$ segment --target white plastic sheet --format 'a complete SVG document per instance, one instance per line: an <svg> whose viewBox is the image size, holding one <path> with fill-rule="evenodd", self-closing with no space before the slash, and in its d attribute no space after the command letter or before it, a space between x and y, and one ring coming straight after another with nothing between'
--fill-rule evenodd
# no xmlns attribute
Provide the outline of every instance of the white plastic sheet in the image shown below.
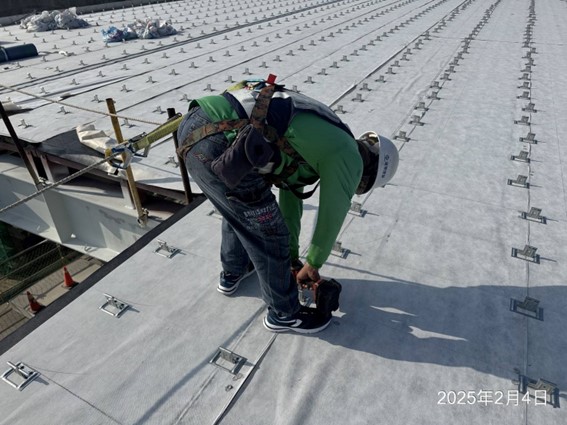
<svg viewBox="0 0 567 425"><path fill-rule="evenodd" d="M61 11L44 11L40 14L27 17L21 22L20 27L26 29L27 32L42 32L60 29L70 29L81 28L89 26L89 22L77 17L76 8L73 7L60 12Z"/></svg>
<svg viewBox="0 0 567 425"><path fill-rule="evenodd" d="M129 24L121 29L114 26L101 30L104 42L119 42L136 38L151 39L164 37L176 34L177 30L172 26L170 21L164 21L157 19L153 19L141 20L139 19L134 22Z"/></svg>

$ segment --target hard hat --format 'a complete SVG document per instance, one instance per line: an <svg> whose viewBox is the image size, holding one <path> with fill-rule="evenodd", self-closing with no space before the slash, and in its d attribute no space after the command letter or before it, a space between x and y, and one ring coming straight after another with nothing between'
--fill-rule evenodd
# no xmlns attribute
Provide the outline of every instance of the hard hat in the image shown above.
<svg viewBox="0 0 567 425"><path fill-rule="evenodd" d="M362 134L357 140L359 151L363 160L364 169L361 181L356 191L358 195L364 194L375 187L383 187L390 181L396 172L399 161L399 154L397 148L391 140L372 131L369 131Z"/></svg>

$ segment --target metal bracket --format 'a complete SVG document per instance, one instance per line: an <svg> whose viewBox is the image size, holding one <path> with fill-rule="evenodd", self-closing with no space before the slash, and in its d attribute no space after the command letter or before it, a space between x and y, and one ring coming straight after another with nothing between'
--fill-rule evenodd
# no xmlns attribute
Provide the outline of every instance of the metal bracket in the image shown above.
<svg viewBox="0 0 567 425"><path fill-rule="evenodd" d="M529 104L524 107L523 106L522 111L534 113L537 113L537 111L534 104L530 102Z"/></svg>
<svg viewBox="0 0 567 425"><path fill-rule="evenodd" d="M209 363L226 370L231 374L236 375L242 366L246 363L247 359L223 347L219 347L212 358Z"/></svg>
<svg viewBox="0 0 567 425"><path fill-rule="evenodd" d="M337 256L341 258L346 258L350 252L351 251L342 247L342 242L338 241L336 241L333 245L332 249L331 254Z"/></svg>
<svg viewBox="0 0 567 425"><path fill-rule="evenodd" d="M98 308L106 313L118 318L124 311L131 306L125 302L118 299L108 294L104 294L107 300L104 304Z"/></svg>
<svg viewBox="0 0 567 425"><path fill-rule="evenodd" d="M518 175L516 179L515 180L509 179L507 180L507 184L509 185L521 187L525 188L529 188L529 184L527 181L527 176L523 175Z"/></svg>
<svg viewBox="0 0 567 425"><path fill-rule="evenodd" d="M141 141L143 138L147 136L147 133L143 132L144 133L139 134L128 140L129 144L134 144ZM135 153L135 156L143 157L147 157L150 149L150 145L148 145L141 154L139 153Z"/></svg>
<svg viewBox="0 0 567 425"><path fill-rule="evenodd" d="M401 140L405 142L408 142L410 139L409 135L408 137L406 131L399 131L397 135L395 137L396 140Z"/></svg>
<svg viewBox="0 0 567 425"><path fill-rule="evenodd" d="M510 303L510 310L519 314L542 321L544 320L543 315L543 308L539 307L539 300L526 296L524 302L511 298Z"/></svg>
<svg viewBox="0 0 567 425"><path fill-rule="evenodd" d="M409 123L415 125L423 126L424 124L421 120L422 116L420 115L412 115L410 120Z"/></svg>
<svg viewBox="0 0 567 425"><path fill-rule="evenodd" d="M530 124L530 117L528 116L522 116L520 120L515 120L514 123L516 124L525 125L529 126Z"/></svg>
<svg viewBox="0 0 567 425"><path fill-rule="evenodd" d="M513 381L518 384L518 391L522 394L529 393L530 397L535 399L536 401L541 400L538 394L545 393L545 404L551 405L555 408L560 408L560 394L559 389L555 383L542 379L535 380L519 373L518 372L519 378L517 381ZM534 394L530 391L533 390Z"/></svg>
<svg viewBox="0 0 567 425"><path fill-rule="evenodd" d="M175 156L171 155L170 155L164 165L171 164L176 168L179 167L179 163L176 161Z"/></svg>
<svg viewBox="0 0 567 425"><path fill-rule="evenodd" d="M526 136L527 137L520 137L519 140L520 142L532 144L536 144L538 143L536 139L535 138L535 133L529 132L528 132Z"/></svg>
<svg viewBox="0 0 567 425"><path fill-rule="evenodd" d="M525 245L525 246L521 251L517 248L512 248L512 257L518 258L538 264L540 263L540 255L536 254L537 248L529 245Z"/></svg>
<svg viewBox="0 0 567 425"><path fill-rule="evenodd" d="M425 104L425 102L418 102L418 103L414 108L414 109L419 110L428 111L428 109Z"/></svg>
<svg viewBox="0 0 567 425"><path fill-rule="evenodd" d="M349 212L355 215L362 217L366 214L366 210L362 209L362 204L358 202L352 202L351 206L350 207Z"/></svg>
<svg viewBox="0 0 567 425"><path fill-rule="evenodd" d="M523 151L523 150L517 155L511 155L511 160L528 163L530 163L530 159L528 156L529 153L527 151Z"/></svg>
<svg viewBox="0 0 567 425"><path fill-rule="evenodd" d="M27 385L40 375L40 373L23 363L19 362L15 365L10 362L6 363L11 367L2 374L1 379L16 389L20 391L24 389ZM18 377L17 380L18 382L8 379L13 374Z"/></svg>
<svg viewBox="0 0 567 425"><path fill-rule="evenodd" d="M206 214L208 215L206 216L214 217L220 219L224 218L222 216L216 208L214 208Z"/></svg>
<svg viewBox="0 0 567 425"><path fill-rule="evenodd" d="M160 240L157 240L158 246L153 252L157 254L163 256L167 258L172 258L173 256L181 251L179 248L171 247L164 241Z"/></svg>
<svg viewBox="0 0 567 425"><path fill-rule="evenodd" d="M531 208L529 212L521 212L521 218L528 220L535 221L539 222L543 224L547 224L547 222L546 217L542 216L541 215L542 210L540 208L532 207Z"/></svg>

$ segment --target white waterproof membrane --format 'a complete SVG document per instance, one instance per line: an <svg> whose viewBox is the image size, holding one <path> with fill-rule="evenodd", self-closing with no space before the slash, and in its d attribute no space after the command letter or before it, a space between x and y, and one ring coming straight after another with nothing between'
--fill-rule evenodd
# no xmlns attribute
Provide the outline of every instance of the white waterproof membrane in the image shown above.
<svg viewBox="0 0 567 425"><path fill-rule="evenodd" d="M0 380L0 424L200 424L254 425L393 424L562 424L567 422L567 322L567 206L565 190L567 117L567 2L563 0L413 0L399 1L175 2L81 16L99 27L33 35L11 26L1 36L37 41L41 57L5 65L0 82L36 95L47 92L43 100L5 88L1 96L34 110L12 117L22 138L37 143L88 122L112 135L109 118L92 111L105 111L103 99L112 96L122 116L163 123L168 106L185 112L188 99L222 91L232 80L274 73L279 81L332 105L356 135L371 128L395 141L400 150L400 166L390 185L353 200L361 205L346 218L334 253L320 272L343 283L340 307L328 329L312 336L268 333L262 325L265 309L254 276L246 280L233 297L218 294L220 220L207 202L186 216L0 357L0 370L20 361L41 374L21 391ZM130 41L105 47L98 32L102 27L154 15L170 20L180 33L163 39ZM182 187L177 169L164 165L174 146L164 141L134 165L137 178L168 187ZM318 201L316 195L305 202L300 247L305 254L315 224ZM220 361L230 369L237 357L246 359L236 373L209 363L220 345L236 355ZM130 305L118 319L100 310L106 294ZM152 129L155 125L131 120L121 128L127 138ZM181 251L170 259L158 254L158 239ZM91 111L50 103L66 91L72 94L65 102Z"/></svg>

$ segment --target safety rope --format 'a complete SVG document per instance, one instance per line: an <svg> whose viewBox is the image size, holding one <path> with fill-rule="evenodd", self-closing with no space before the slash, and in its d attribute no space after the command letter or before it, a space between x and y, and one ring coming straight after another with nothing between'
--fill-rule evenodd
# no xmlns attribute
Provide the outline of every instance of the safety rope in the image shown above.
<svg viewBox="0 0 567 425"><path fill-rule="evenodd" d="M97 167L103 164L109 160L121 154L121 152L115 152L110 156L88 166L54 183L46 185L45 187L35 192L30 195L0 209L0 214L10 209L20 205L40 195L41 195L47 191L64 184L67 183L77 177L88 172Z"/></svg>
<svg viewBox="0 0 567 425"><path fill-rule="evenodd" d="M133 153L139 150L146 148L158 140L177 130L183 118L181 114L176 114L164 123L157 123L158 127L149 133L142 135L141 139L133 140L129 140L122 143L111 149L107 149L105 153L105 158L98 161L54 183L48 185L34 193L10 205L0 208L0 214L42 194L49 190L66 183L83 174L84 174L108 161L114 167L123 168L111 160L116 157L125 153L129 152Z"/></svg>
<svg viewBox="0 0 567 425"><path fill-rule="evenodd" d="M162 124L162 123L146 120L138 118L134 118L102 111L83 107L71 104L65 102L34 94L21 89L20 89L0 83L0 87L9 90L23 94L37 99L47 101L47 102L80 110L87 112L98 114L110 117L114 117L134 122L138 122L158 126Z"/></svg>

